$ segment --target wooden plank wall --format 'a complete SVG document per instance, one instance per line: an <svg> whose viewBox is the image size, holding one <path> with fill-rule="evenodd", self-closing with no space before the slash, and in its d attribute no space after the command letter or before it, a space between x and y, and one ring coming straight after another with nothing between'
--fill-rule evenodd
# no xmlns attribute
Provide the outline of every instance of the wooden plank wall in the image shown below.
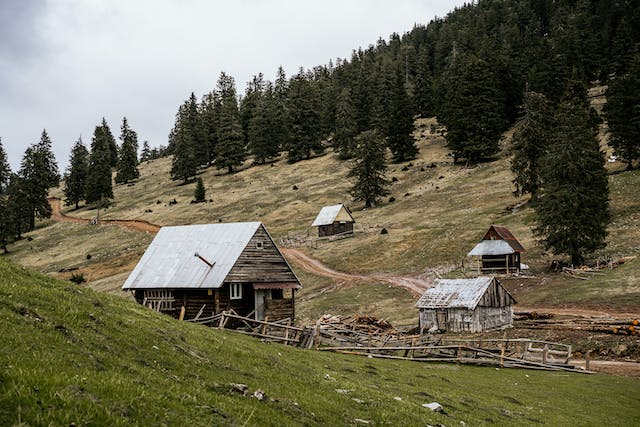
<svg viewBox="0 0 640 427"><path fill-rule="evenodd" d="M285 260L269 237L263 226L260 226L244 250L231 270L225 281L230 282L262 283L267 282L298 282L295 276L287 264ZM262 243L262 248L258 248L258 243Z"/></svg>

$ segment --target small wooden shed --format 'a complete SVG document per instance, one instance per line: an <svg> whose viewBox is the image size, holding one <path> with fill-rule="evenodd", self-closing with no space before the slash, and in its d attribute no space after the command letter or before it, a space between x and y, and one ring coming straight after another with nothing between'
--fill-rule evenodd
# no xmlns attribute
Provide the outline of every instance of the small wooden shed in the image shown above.
<svg viewBox="0 0 640 427"><path fill-rule="evenodd" d="M458 332L479 332L507 327L512 325L512 307L516 302L510 294L494 276L482 276L477 278L465 279L437 279L433 287L425 292L415 305L419 310L419 325L421 333L441 331Z"/></svg>
<svg viewBox="0 0 640 427"><path fill-rule="evenodd" d="M313 227L318 226L318 237L324 237L341 234L353 234L355 220L354 220L350 211L346 206L342 204L323 207L312 224Z"/></svg>
<svg viewBox="0 0 640 427"><path fill-rule="evenodd" d="M481 241L466 255L470 257L478 257L478 269L479 273L517 273L521 271L521 254L526 250L506 227L497 225L491 225Z"/></svg>
<svg viewBox="0 0 640 427"><path fill-rule="evenodd" d="M123 290L131 290L139 303L181 319L190 319L212 316L226 310L232 309L240 315L258 320L277 320L295 317L295 291L301 288L299 280L261 222L246 222L162 227L136 266L123 285Z"/></svg>

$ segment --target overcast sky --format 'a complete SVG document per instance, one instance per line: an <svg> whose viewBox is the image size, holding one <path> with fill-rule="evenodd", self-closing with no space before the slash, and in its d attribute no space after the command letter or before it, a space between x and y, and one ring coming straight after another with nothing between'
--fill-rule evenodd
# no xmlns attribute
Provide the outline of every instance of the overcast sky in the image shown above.
<svg viewBox="0 0 640 427"><path fill-rule="evenodd" d="M243 93L247 82L260 71L273 82L277 67L282 64L289 78L299 67L310 68L340 58L350 58L351 50L374 44L379 37L387 38L393 31L402 34L412 29L415 23L426 24L436 16L443 17L460 1L430 0L314 0L237 0L231 1L183 0L0 0L0 138L15 171L27 146L38 141L43 128L48 131L61 172L66 168L71 147L80 135L88 147L95 127L105 117L114 135L119 137L123 115L137 133L140 145L147 139L152 146L165 145L178 107L193 90L198 97L214 88L220 72L224 71L235 78L238 92Z"/></svg>

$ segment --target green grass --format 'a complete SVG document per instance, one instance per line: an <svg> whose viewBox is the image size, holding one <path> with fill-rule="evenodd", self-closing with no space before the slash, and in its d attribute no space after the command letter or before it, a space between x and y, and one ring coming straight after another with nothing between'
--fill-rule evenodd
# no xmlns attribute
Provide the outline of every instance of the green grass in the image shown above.
<svg viewBox="0 0 640 427"><path fill-rule="evenodd" d="M371 359L295 349L205 327L179 322L125 300L38 274L0 259L0 319L3 343L0 349L0 425L126 425L258 425L356 425L356 419L372 420L377 425L459 425L462 420L468 425L496 424L517 426L529 424L564 425L634 425L640 422L639 380L616 377L417 363ZM232 391L231 383L247 384L251 392L261 388L270 399L264 402ZM448 414L435 414L419 405L435 401L443 404Z"/></svg>

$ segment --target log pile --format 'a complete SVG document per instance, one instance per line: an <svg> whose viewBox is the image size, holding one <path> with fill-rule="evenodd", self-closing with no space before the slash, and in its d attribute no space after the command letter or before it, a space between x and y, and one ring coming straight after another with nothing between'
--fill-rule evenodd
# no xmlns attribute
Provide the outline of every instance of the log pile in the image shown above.
<svg viewBox="0 0 640 427"><path fill-rule="evenodd" d="M640 323L638 319L626 320L607 318L586 318L564 319L556 319L550 314L529 312L516 312L514 319L518 327L530 329L569 330L582 331L607 334L632 335L636 335L640 333Z"/></svg>

